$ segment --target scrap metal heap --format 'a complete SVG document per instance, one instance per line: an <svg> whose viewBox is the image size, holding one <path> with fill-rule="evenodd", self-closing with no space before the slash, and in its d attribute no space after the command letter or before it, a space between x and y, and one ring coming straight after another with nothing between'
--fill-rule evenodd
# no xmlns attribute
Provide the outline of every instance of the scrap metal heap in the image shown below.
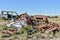
<svg viewBox="0 0 60 40"><path fill-rule="evenodd" d="M38 29L42 30L44 32L44 31L48 31L50 32L59 28L59 25L55 23L52 23L52 22L48 22L47 16L44 16L44 15L35 15L35 16L33 16L33 18L31 19L31 17L26 13L20 15L20 20L25 20L27 22L27 24L31 24L34 25L35 24L36 26L37 26ZM31 23L33 22L34 24ZM32 20L32 21L31 21ZM34 21L34 22L33 22ZM36 25L37 24L37 25Z"/></svg>
<svg viewBox="0 0 60 40"><path fill-rule="evenodd" d="M55 23L52 23L52 22L48 22L47 16L44 16L44 15L35 15L35 16L33 16L33 20L35 20L35 23L36 21L38 22L36 23L37 25L36 25L38 29L41 30L42 32L45 32L45 31L51 32L59 28L59 25ZM37 23L38 23L38 24Z"/></svg>
<svg viewBox="0 0 60 40"><path fill-rule="evenodd" d="M2 35L2 37L9 37L18 31L16 30L18 29L11 27L7 28L5 28L1 31Z"/></svg>
<svg viewBox="0 0 60 40"><path fill-rule="evenodd" d="M51 23L46 24L48 23L44 24L40 24L37 26L38 28L39 29L43 31L43 32L46 31L51 32L59 28L59 25L55 23L53 23L49 22Z"/></svg>
<svg viewBox="0 0 60 40"><path fill-rule="evenodd" d="M44 32L45 31L49 31L50 32L59 28L59 25L55 23L49 22L48 21L47 16L41 15L37 15L33 16L32 20L31 18L27 13L23 13L25 14L22 14L16 17L18 18L16 18L17 20L20 24L21 25L25 25L25 24L30 25L34 25L34 23L37 27L39 29L43 31ZM16 25L18 24L13 24ZM25 22L26 23L24 23L24 22ZM38 25L36 25L36 24L37 24Z"/></svg>

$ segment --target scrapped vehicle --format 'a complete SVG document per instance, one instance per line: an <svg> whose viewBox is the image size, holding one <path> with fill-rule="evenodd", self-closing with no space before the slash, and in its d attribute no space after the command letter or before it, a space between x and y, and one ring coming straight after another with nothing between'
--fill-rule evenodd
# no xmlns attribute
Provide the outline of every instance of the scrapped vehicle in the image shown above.
<svg viewBox="0 0 60 40"><path fill-rule="evenodd" d="M42 15L35 15L34 17L33 15L33 20L39 22L43 22L48 23L48 20L46 16Z"/></svg>
<svg viewBox="0 0 60 40"><path fill-rule="evenodd" d="M26 13L20 15L20 19L26 21L28 25L31 24L31 20L30 16Z"/></svg>

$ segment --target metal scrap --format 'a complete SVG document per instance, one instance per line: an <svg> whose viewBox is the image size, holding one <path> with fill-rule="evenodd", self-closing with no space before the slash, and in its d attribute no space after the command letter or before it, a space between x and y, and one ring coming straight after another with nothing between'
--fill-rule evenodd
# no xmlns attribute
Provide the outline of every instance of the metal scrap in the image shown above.
<svg viewBox="0 0 60 40"><path fill-rule="evenodd" d="M36 27L39 29L43 31L49 31L50 32L54 30L59 28L59 25L54 23L51 23L51 22L47 24L40 24Z"/></svg>

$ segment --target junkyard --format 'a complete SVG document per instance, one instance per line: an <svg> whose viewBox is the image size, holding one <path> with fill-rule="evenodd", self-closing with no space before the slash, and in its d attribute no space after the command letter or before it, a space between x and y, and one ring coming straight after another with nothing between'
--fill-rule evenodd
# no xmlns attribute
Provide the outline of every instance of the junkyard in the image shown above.
<svg viewBox="0 0 60 40"><path fill-rule="evenodd" d="M14 18L13 16L9 14L10 16L11 17L2 16L0 19L0 40L60 40L60 27L59 23L60 25L60 20L59 16L55 17L54 16L50 17L43 15L36 15L32 16L27 13L23 13L19 15L16 15ZM3 13L2 14L7 11L2 11ZM11 12L13 13L14 13L16 12ZM8 11L10 12L12 11ZM8 12L7 13L8 15Z"/></svg>

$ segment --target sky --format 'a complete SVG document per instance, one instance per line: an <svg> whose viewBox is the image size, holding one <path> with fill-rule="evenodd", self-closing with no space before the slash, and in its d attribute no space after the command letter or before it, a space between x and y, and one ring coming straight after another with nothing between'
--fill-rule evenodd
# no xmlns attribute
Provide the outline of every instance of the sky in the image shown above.
<svg viewBox="0 0 60 40"><path fill-rule="evenodd" d="M15 11L19 14L27 12L29 15L41 15L39 14L44 15L60 15L60 0L0 0L0 11L3 11L1 10L6 11Z"/></svg>

